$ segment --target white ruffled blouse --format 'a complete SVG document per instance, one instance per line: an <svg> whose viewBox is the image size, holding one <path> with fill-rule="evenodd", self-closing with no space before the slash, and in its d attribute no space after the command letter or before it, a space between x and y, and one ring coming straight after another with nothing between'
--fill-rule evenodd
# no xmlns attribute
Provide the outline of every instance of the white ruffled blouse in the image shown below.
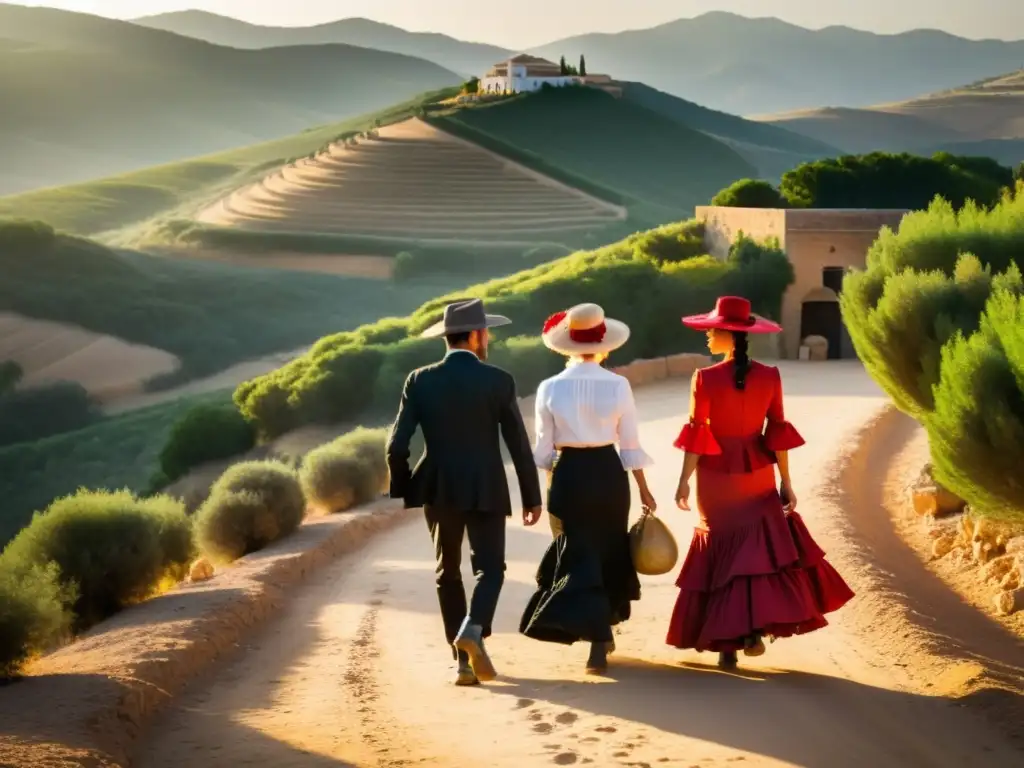
<svg viewBox="0 0 1024 768"><path fill-rule="evenodd" d="M557 450L564 447L596 447L617 444L623 467L627 470L642 469L654 463L640 445L635 400L628 380L592 362L581 362L542 382L537 390L535 408L536 442L533 459L538 467L549 470L553 467Z"/></svg>

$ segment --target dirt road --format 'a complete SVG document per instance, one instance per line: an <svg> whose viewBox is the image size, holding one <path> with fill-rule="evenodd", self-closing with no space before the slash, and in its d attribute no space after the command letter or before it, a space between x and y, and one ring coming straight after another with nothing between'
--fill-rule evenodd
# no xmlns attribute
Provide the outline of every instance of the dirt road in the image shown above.
<svg viewBox="0 0 1024 768"><path fill-rule="evenodd" d="M491 649L501 677L494 683L469 689L454 688L436 606L431 549L423 522L418 517L316 576L281 619L259 633L217 675L199 682L145 735L140 764L146 768L191 765L326 768L330 766L408 766L524 768L547 765L704 767L732 765L765 766L1007 766L1021 763L1021 753L972 713L940 695L925 696L891 654L906 636L896 625L898 610L878 610L873 581L843 516L859 514L836 505L831 467L852 434L883 407L882 397L858 367L841 365L784 367L788 412L809 443L793 455L801 511L832 561L861 593L823 632L774 644L761 659L744 661L736 674L718 671L713 656L673 650L662 642L675 593L674 574L644 580L644 597L617 638L618 650L607 678L590 678L582 672L587 648L539 644L517 635L518 617L532 589L532 574L549 537L546 521L530 530L513 521L508 533L508 570ZM685 384L671 383L639 391L643 442L658 461L651 478L664 515L685 548L695 518L670 503L681 457L671 446L688 403Z"/></svg>

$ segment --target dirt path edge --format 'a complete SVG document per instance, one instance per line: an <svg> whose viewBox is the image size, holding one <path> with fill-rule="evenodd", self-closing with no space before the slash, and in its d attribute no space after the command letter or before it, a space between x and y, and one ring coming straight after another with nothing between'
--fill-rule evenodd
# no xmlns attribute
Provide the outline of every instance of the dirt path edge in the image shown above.
<svg viewBox="0 0 1024 768"><path fill-rule="evenodd" d="M365 544L374 535L410 519L415 513L387 500L347 514L311 519L290 537L265 550L243 559L205 583L182 585L168 593L122 612L72 643L30 666L26 677L0 690L0 717L5 735L0 736L0 765L38 768L74 765L95 768L129 767L137 737L151 719L190 681L208 670L224 654L242 645L253 627L274 615L285 603L289 590L326 563Z"/></svg>
<svg viewBox="0 0 1024 768"><path fill-rule="evenodd" d="M1020 678L1023 644L1003 626L967 601L925 563L893 517L906 502L900 461L920 429L917 422L890 403L856 433L846 459L838 461L835 471L835 493L842 508L850 512L845 525L864 567L857 570L855 588L859 599L850 606L862 616L850 626L872 627L871 637L864 637L863 647L876 656L872 663L891 670L900 678L897 683L926 695L943 697L993 725L1024 751L1024 686Z"/></svg>

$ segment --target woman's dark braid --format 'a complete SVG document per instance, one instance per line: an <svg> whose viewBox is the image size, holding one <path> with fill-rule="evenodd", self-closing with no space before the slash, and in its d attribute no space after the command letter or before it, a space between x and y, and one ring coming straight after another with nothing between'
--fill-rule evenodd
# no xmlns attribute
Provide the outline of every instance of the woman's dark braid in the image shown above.
<svg viewBox="0 0 1024 768"><path fill-rule="evenodd" d="M748 353L748 334L745 332L733 332L734 344L734 384L737 390L744 390L745 386L745 380L750 368L750 359Z"/></svg>

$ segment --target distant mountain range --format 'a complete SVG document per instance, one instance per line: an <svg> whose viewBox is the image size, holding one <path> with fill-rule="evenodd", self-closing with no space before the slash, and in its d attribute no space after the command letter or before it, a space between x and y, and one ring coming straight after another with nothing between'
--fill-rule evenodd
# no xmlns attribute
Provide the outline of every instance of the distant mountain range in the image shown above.
<svg viewBox="0 0 1024 768"><path fill-rule="evenodd" d="M866 108L829 108L799 111L759 118L766 124L784 128L818 140L830 142L846 151L859 153L876 150L901 151L928 154L943 150L957 154L990 156L1011 167L1024 162L1024 69L1013 73L914 99Z"/></svg>
<svg viewBox="0 0 1024 768"><path fill-rule="evenodd" d="M255 143L387 107L424 91L459 83L461 76L434 63L400 54L340 44L241 51L122 21L51 9L0 4L0 183L0 195L98 177Z"/></svg>
<svg viewBox="0 0 1024 768"><path fill-rule="evenodd" d="M189 10L154 15L133 19L134 23L148 27L173 32L220 45L246 49L286 46L342 43L423 58L467 77L478 74L495 62L508 57L510 52L496 46L461 41L443 34L410 32L398 27L362 18L351 18L308 27L277 27L256 25L232 18L198 10Z"/></svg>
<svg viewBox="0 0 1024 768"><path fill-rule="evenodd" d="M921 30L887 36L837 26L813 31L772 18L753 19L715 11L692 19L682 19L648 29L608 34L588 34L556 41L528 51L555 61L564 54L572 62L585 53L589 68L622 80L637 81L717 110L746 115L828 106L858 107L905 99L1012 71L1024 63L1024 42L974 41L937 31ZM464 42L443 35L415 33L364 19L350 19L312 27L288 28L262 27L202 12L188 11L138 19L138 23L226 45L245 48L333 42L348 43L426 58L456 72L477 74L514 52L492 46Z"/></svg>

